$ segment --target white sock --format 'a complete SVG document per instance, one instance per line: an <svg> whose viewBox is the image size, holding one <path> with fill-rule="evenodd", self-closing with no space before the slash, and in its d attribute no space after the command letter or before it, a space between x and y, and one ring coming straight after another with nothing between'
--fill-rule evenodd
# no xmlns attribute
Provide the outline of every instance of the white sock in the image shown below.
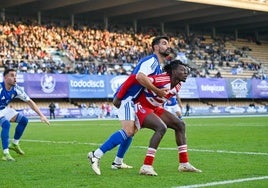
<svg viewBox="0 0 268 188"><path fill-rule="evenodd" d="M98 149L94 151L94 156L100 159L103 155L104 153L102 151L102 149L101 151L98 147Z"/></svg>
<svg viewBox="0 0 268 188"><path fill-rule="evenodd" d="M19 140L14 139L13 142L16 146L17 145L19 144Z"/></svg>
<svg viewBox="0 0 268 188"><path fill-rule="evenodd" d="M9 149L7 148L8 149L4 149L3 152L4 154L8 154L9 153Z"/></svg>
<svg viewBox="0 0 268 188"><path fill-rule="evenodd" d="M116 156L114 162L114 163L118 164L122 164L123 162L123 158L120 158Z"/></svg>

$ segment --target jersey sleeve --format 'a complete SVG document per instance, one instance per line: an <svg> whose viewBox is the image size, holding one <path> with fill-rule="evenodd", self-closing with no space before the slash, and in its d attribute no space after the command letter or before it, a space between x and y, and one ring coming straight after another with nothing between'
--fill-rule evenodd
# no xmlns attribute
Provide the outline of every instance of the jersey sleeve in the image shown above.
<svg viewBox="0 0 268 188"><path fill-rule="evenodd" d="M170 76L168 74L164 73L163 74L155 75L150 76L152 82L156 87L161 88L165 85L165 84L170 83Z"/></svg>
<svg viewBox="0 0 268 188"><path fill-rule="evenodd" d="M17 85L16 84L15 88L14 88L17 93L16 99L17 98L18 98L25 102L29 101L30 99L30 98L23 89L23 88Z"/></svg>
<svg viewBox="0 0 268 188"><path fill-rule="evenodd" d="M117 98L121 99L125 96L126 92L130 89L131 86L138 83L137 79L136 81L136 76L137 75L134 74L130 75L127 79L121 86L119 89L119 90L116 95Z"/></svg>
<svg viewBox="0 0 268 188"><path fill-rule="evenodd" d="M150 75L155 72L156 68L157 68L158 64L157 60L155 58L151 58L145 61L141 64L140 68L137 73L142 73L146 75Z"/></svg>

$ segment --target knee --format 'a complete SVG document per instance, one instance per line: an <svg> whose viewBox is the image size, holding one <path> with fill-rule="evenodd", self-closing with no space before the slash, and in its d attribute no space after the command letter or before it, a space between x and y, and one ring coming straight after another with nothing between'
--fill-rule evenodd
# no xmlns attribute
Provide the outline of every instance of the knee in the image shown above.
<svg viewBox="0 0 268 188"><path fill-rule="evenodd" d="M162 136L164 136L165 132L166 134L167 128L166 126L160 126L156 129L156 133L157 132Z"/></svg>
<svg viewBox="0 0 268 188"><path fill-rule="evenodd" d="M130 121L126 121L123 123L122 121L122 129L124 130L128 137L133 136L137 131L137 129L134 123L135 122Z"/></svg>
<svg viewBox="0 0 268 188"><path fill-rule="evenodd" d="M2 129L9 129L11 125L9 121L5 118L4 117L0 119L0 122L2 126Z"/></svg>
<svg viewBox="0 0 268 188"><path fill-rule="evenodd" d="M184 121L181 120L177 118L174 118L170 123L169 121L168 127L177 131L185 131L185 125Z"/></svg>
<svg viewBox="0 0 268 188"><path fill-rule="evenodd" d="M25 127L28 123L28 118L24 116L19 116L17 120L17 122L21 124L21 125L25 125Z"/></svg>
<svg viewBox="0 0 268 188"><path fill-rule="evenodd" d="M136 133L135 128L136 127L128 127L130 128L125 128L123 129L129 138L130 137L132 136Z"/></svg>
<svg viewBox="0 0 268 188"><path fill-rule="evenodd" d="M167 130L167 127L163 127L161 130L162 137L166 132Z"/></svg>
<svg viewBox="0 0 268 188"><path fill-rule="evenodd" d="M179 131L184 132L185 132L185 123L183 121L179 121L178 126L177 126Z"/></svg>

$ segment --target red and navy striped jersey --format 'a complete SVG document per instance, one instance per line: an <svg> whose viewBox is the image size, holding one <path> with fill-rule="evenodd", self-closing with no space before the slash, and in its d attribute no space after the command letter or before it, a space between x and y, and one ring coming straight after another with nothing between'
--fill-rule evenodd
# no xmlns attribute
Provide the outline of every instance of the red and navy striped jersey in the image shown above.
<svg viewBox="0 0 268 188"><path fill-rule="evenodd" d="M169 75L165 73L158 75L150 76L150 78L155 86L159 88L167 88L169 89L167 94L165 97L161 98L156 95L153 91L146 89L144 89L144 90L141 94L135 101L136 102L138 102L150 108L154 108L160 106L164 105L163 104L166 100L171 98L176 95L179 91L181 87L181 83L178 83L175 87L171 88L170 89L171 85L170 75Z"/></svg>

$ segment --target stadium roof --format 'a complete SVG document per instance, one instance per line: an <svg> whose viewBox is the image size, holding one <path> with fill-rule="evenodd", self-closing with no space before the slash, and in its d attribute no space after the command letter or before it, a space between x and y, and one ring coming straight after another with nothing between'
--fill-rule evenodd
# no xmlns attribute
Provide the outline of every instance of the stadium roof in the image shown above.
<svg viewBox="0 0 268 188"><path fill-rule="evenodd" d="M114 23L131 24L136 20L138 27L146 25L148 26L159 27L160 23L164 23L165 28L172 28L185 29L186 24L189 24L189 28L195 30L204 30L209 31L213 26L218 31L230 32L237 28L239 32L253 32L258 31L259 33L267 35L268 31L268 2L265 0L226 0L224 1L206 0L135 0L1 0L0 9L4 10L6 15L29 16L33 16L37 17L37 12L41 12L42 17L53 18L60 18L69 19L73 13L75 20L86 20L94 22L103 22L105 17L108 18L108 22ZM226 2L226 4L218 3L220 2ZM214 2L215 6L210 4Z"/></svg>

